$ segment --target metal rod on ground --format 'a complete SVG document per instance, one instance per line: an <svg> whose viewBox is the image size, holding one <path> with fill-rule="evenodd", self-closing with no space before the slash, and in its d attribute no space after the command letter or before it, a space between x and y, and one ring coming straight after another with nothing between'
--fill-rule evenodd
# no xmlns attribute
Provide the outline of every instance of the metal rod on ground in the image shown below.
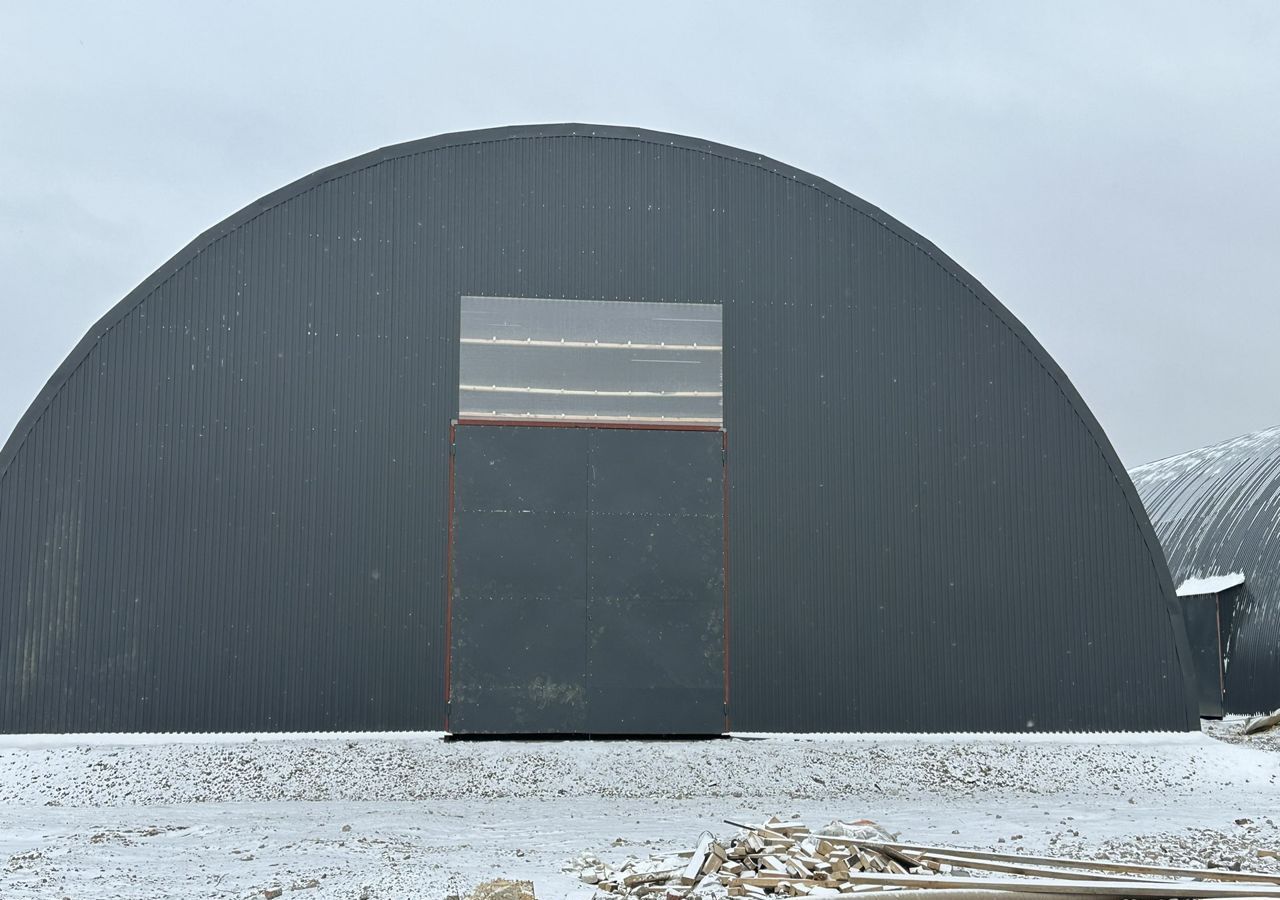
<svg viewBox="0 0 1280 900"><path fill-rule="evenodd" d="M1022 879L981 879L981 890L1020 891L1041 894L1070 894L1093 897L1138 898L1175 898L1179 900L1206 900L1210 898L1280 897L1280 884L1272 886L1174 881L1127 881L1099 882L1057 879L1026 880ZM850 884L924 888L974 888L976 882L971 878L935 875L898 875L894 874L851 872L846 879Z"/></svg>
<svg viewBox="0 0 1280 900"><path fill-rule="evenodd" d="M921 861L934 860L948 864L954 867L1035 877L1062 878L1076 880L1096 881L1137 880L1134 876L1117 873L1104 873L1079 870L1068 870L967 857L930 853L922 855Z"/></svg>
<svg viewBox="0 0 1280 900"><path fill-rule="evenodd" d="M1006 854L960 848L931 846L898 842L861 842L868 846L898 849L925 855L940 854L961 857L1049 866L1072 869L1091 869L1101 871L1194 878L1202 880L1247 882L1273 885L1280 884L1280 876L1249 872L1239 872L1217 869L1200 869L1117 862L1108 860L1087 860L1014 854ZM853 839L825 837L831 842L850 841Z"/></svg>

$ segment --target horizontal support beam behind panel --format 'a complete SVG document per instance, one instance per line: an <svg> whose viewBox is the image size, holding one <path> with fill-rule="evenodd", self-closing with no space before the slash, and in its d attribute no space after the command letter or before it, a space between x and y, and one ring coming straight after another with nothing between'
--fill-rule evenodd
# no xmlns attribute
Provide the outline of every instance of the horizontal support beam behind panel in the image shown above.
<svg viewBox="0 0 1280 900"><path fill-rule="evenodd" d="M471 385L463 384L459 386L460 391L491 393L508 393L565 396L676 398L719 398L723 395L718 391L640 391L634 390L616 391L585 389L524 387L493 385Z"/></svg>
<svg viewBox="0 0 1280 900"><path fill-rule="evenodd" d="M458 424L483 424L497 422L503 424L533 423L596 424L619 424L636 423L643 424L670 423L674 425L696 425L701 430L720 430L722 418L666 416L613 416L601 414L555 414L507 413L488 411L464 411L459 412Z"/></svg>
<svg viewBox="0 0 1280 900"><path fill-rule="evenodd" d="M535 347L581 349L620 349L666 351L676 352L680 351L721 353L723 349L722 345L706 344L687 344L597 341L521 339L509 339L462 337L461 344L509 347Z"/></svg>

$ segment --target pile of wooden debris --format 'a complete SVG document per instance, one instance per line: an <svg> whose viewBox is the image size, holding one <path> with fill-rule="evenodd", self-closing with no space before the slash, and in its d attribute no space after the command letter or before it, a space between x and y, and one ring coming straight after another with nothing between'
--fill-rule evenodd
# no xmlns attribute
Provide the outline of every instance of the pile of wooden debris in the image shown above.
<svg viewBox="0 0 1280 900"><path fill-rule="evenodd" d="M1075 860L926 846L899 842L870 822L834 823L815 833L798 821L781 821L775 817L758 826L727 822L741 831L724 842L704 831L695 850L646 860L630 859L618 870L587 856L578 876L605 895L670 900L683 898L795 896L815 897L868 892L961 889L966 897L989 896L1011 900L1021 895L1048 895L1099 898L1204 898L1280 897L1280 876L1230 870L1172 868L1097 860Z"/></svg>

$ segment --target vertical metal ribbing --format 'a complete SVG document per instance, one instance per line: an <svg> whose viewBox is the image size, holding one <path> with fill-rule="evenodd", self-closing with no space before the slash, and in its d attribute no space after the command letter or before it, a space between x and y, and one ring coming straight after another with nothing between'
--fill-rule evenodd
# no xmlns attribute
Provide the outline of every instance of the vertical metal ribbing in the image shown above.
<svg viewBox="0 0 1280 900"><path fill-rule="evenodd" d="M464 294L720 302L725 309L725 424L733 436L729 510L731 693L735 729L852 729L1018 728L1033 712L1043 727L1100 728L1173 721L1177 700L1157 684L1170 673L1160 585L1115 472L1040 352L923 243L838 192L750 157L613 133L601 138L560 134L465 141L333 174L238 220L162 280L72 376L0 478L0 606L0 620L21 634L4 644L57 662L45 675L66 703L0 686L13 712L0 728L432 728L444 715L448 423L456 412L457 297ZM1134 652L1089 668L1066 658L1067 644L1088 632ZM74 598L84 612L84 640L60 645L57 624ZM844 683L809 648L815 628L835 637ZM78 503L95 529L71 533ZM894 692L941 699L933 704L902 703ZM135 674L121 664L135 646L143 655ZM1018 440L1022 408L1031 409L1028 440ZM61 534L66 557L41 554ZM1045 647L1047 632L1062 632L1063 647ZM0 671L22 675L11 654ZM85 484L67 489L83 464Z"/></svg>

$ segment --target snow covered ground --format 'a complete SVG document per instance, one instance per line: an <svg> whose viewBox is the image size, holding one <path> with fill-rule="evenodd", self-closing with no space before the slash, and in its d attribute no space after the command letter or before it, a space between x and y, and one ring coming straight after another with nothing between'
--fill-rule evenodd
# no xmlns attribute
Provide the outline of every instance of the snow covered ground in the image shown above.
<svg viewBox="0 0 1280 900"><path fill-rule="evenodd" d="M284 898L444 898L492 876L533 880L540 898L588 898L592 889L559 870L584 850L616 863L628 855L692 846L703 829L730 834L722 819L759 820L777 812L818 826L836 818L870 818L911 840L980 847L1228 865L1280 870L1276 859L1256 857L1257 849L1279 849L1280 741L1229 743L1208 735L1012 737L799 736L705 741L563 741L463 742L427 734L278 737L0 737L0 898L259 897L265 888L284 888ZM1228 723L1214 728L1228 738L1239 725Z"/></svg>

